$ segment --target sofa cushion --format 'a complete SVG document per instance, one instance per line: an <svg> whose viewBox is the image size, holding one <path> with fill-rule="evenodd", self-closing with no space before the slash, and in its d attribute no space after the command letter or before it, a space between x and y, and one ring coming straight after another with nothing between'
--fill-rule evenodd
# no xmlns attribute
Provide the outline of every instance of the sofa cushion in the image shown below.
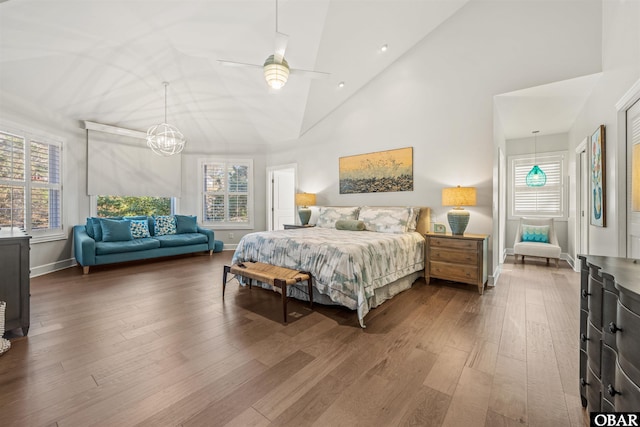
<svg viewBox="0 0 640 427"><path fill-rule="evenodd" d="M160 242L153 238L140 238L128 241L110 242L96 242L96 255L102 255L119 253L139 251L160 248Z"/></svg>
<svg viewBox="0 0 640 427"><path fill-rule="evenodd" d="M88 235L96 241L102 241L102 231L100 219L104 219L121 220L124 218L116 216L117 217L108 217L104 218L96 217L88 217L87 222L85 227Z"/></svg>
<svg viewBox="0 0 640 427"><path fill-rule="evenodd" d="M155 216L154 219L154 235L157 236L171 235L176 234L176 222L174 216Z"/></svg>
<svg viewBox="0 0 640 427"><path fill-rule="evenodd" d="M176 224L176 228L177 234L192 233L197 233L198 231L197 220L197 216L175 215Z"/></svg>
<svg viewBox="0 0 640 427"><path fill-rule="evenodd" d="M171 247L191 245L199 244L203 243L205 244L209 241L206 235L199 233L185 233L181 234L177 234L159 236L153 237L160 242L160 247Z"/></svg>
<svg viewBox="0 0 640 427"><path fill-rule="evenodd" d="M143 219L132 219L130 222L131 233L134 239L141 238L151 237L148 225L147 218Z"/></svg>
<svg viewBox="0 0 640 427"><path fill-rule="evenodd" d="M133 239L130 226L131 222L128 220L120 220L102 219L100 220L102 231L102 240L105 242L111 242L128 241Z"/></svg>

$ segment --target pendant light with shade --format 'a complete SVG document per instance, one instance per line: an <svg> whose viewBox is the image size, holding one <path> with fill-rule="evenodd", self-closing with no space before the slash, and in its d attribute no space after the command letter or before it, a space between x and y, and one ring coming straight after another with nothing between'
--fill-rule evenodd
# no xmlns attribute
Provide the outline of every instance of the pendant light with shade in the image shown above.
<svg viewBox="0 0 640 427"><path fill-rule="evenodd" d="M532 131L534 135L534 165L530 172L526 175L526 182L527 186L532 187L543 187L546 183L546 174L542 170L537 164L536 156L537 154L537 136L538 130Z"/></svg>

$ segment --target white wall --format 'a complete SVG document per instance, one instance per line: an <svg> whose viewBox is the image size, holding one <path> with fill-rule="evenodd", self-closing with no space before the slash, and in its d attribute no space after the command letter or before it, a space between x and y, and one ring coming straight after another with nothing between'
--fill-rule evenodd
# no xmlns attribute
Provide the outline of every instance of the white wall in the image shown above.
<svg viewBox="0 0 640 427"><path fill-rule="evenodd" d="M626 256L626 146L624 126L624 115L616 110L615 105L627 91L640 77L640 2L620 0L616 1L609 0L602 3L603 73L592 93L569 133L569 153L573 154L575 149L586 136L590 136L602 123L606 126L606 228L589 226L589 255ZM570 253L576 254L575 236L576 218L574 214L569 220L568 240ZM571 181L570 193L575 195L575 176ZM575 172L575 155L570 155L571 167ZM575 212L575 197L572 197L572 212Z"/></svg>
<svg viewBox="0 0 640 427"><path fill-rule="evenodd" d="M443 222L447 209L441 206L441 188L456 185L478 187L478 206L470 208L471 218L467 232L493 234L494 190L494 164L497 154L494 146L493 95L600 71L600 7L598 2L494 2L472 1L360 91L299 139L268 156L268 165L293 162L298 162L300 190L318 193L318 205L427 205L434 209L434 218ZM407 146L414 146L414 192L340 195L338 189L338 157ZM497 266L497 259L488 265Z"/></svg>

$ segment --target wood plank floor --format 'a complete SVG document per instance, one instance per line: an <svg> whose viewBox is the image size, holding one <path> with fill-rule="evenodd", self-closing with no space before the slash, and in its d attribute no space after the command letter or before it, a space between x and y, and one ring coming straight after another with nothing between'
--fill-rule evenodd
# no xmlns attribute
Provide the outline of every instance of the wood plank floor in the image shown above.
<svg viewBox="0 0 640 427"><path fill-rule="evenodd" d="M28 337L12 337L12 348L0 358L0 423L4 426L224 426L337 426L341 425L392 426L588 426L588 415L580 406L578 381L579 277L565 262L558 268L533 260L519 265L508 259L498 285L479 296L475 287L434 280L429 287L421 278L412 288L368 314L366 330L359 329L355 313L341 308L320 306L311 312L304 302L289 302L290 324L281 325L281 299L268 290L241 288L232 280L222 301L222 266L230 261L231 251L95 269L86 277L78 267L31 279L31 328Z"/></svg>

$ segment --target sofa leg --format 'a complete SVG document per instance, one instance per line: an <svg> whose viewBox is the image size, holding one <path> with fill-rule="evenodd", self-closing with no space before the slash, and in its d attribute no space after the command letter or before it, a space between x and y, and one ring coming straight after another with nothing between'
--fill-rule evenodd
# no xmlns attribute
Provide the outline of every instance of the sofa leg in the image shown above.
<svg viewBox="0 0 640 427"><path fill-rule="evenodd" d="M209 255L212 256L213 252L213 250L209 250Z"/></svg>
<svg viewBox="0 0 640 427"><path fill-rule="evenodd" d="M85 275L89 274L89 270L91 268L88 266L83 266L83 274Z"/></svg>

